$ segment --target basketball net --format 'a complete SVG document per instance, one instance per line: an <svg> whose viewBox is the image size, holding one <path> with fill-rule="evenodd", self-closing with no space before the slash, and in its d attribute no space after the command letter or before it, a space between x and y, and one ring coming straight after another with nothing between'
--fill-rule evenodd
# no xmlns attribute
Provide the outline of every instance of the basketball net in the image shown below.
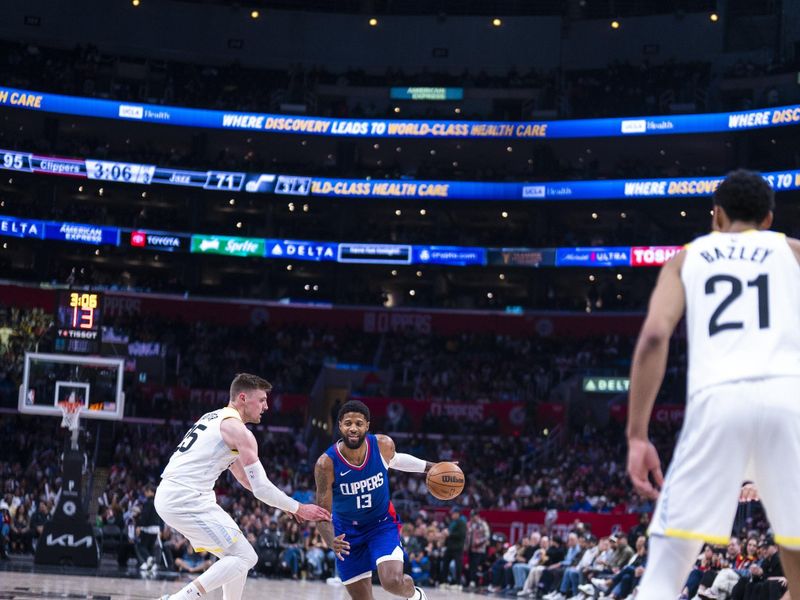
<svg viewBox="0 0 800 600"><path fill-rule="evenodd" d="M58 403L58 406L61 410L61 426L65 427L71 431L77 431L80 426L81 416L81 410L84 406L79 402L75 402L75 392L72 392L66 401Z"/></svg>

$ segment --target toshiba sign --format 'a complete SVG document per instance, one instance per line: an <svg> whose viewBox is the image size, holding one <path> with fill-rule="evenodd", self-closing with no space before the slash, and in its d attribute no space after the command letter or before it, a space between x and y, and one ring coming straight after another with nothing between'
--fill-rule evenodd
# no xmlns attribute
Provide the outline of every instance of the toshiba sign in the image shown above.
<svg viewBox="0 0 800 600"><path fill-rule="evenodd" d="M647 247L631 247L631 266L657 266L662 265L678 253L682 248L682 246L651 246Z"/></svg>

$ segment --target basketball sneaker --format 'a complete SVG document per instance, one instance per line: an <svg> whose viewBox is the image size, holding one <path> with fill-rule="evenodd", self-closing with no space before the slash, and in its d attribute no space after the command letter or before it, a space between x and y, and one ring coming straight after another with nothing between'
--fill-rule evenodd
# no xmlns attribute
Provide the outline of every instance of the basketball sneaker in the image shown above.
<svg viewBox="0 0 800 600"><path fill-rule="evenodd" d="M410 598L407 600L428 600L426 593L420 587L416 586L415 587L415 594Z"/></svg>

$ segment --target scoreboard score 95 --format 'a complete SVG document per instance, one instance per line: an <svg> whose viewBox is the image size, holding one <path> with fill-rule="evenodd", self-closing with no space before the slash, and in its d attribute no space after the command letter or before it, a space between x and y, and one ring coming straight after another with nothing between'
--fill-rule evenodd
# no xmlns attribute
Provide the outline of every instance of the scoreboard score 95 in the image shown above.
<svg viewBox="0 0 800 600"><path fill-rule="evenodd" d="M101 294L96 292L74 291L59 291L57 299L56 320L57 334L60 341L60 350L70 352L95 353L99 347L100 335L102 320L102 310L103 298Z"/></svg>

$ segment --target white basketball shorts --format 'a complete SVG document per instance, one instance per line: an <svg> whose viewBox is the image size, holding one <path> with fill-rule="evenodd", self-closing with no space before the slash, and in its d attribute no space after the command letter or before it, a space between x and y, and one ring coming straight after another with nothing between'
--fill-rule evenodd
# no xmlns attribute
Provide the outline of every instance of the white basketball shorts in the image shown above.
<svg viewBox="0 0 800 600"><path fill-rule="evenodd" d="M244 539L242 532L230 516L216 502L215 492L201 492L167 480L162 480L157 489L154 501L157 512L166 523L186 537L197 552L210 552L216 554L222 552L240 538Z"/></svg>
<svg viewBox="0 0 800 600"><path fill-rule="evenodd" d="M689 399L683 427L659 497L649 533L687 539L700 539L716 544L727 544L738 506L738 495L744 479L753 479L779 545L800 549L800 521L797 517L797 500L800 496L800 377L773 377L719 385L700 391Z"/></svg>

